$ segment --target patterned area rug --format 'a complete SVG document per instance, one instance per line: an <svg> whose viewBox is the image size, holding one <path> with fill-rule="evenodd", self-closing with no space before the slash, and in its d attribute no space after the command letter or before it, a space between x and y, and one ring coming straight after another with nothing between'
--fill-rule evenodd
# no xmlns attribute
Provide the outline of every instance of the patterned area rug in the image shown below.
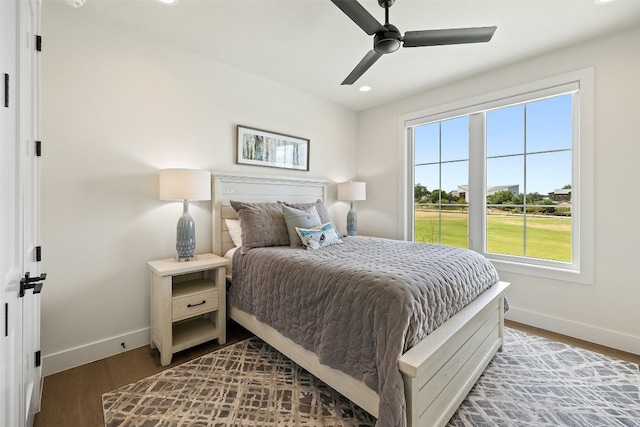
<svg viewBox="0 0 640 427"><path fill-rule="evenodd" d="M106 427L188 426L374 426L375 419L257 338L251 338L103 395L103 404ZM577 426L640 426L640 374L637 365L506 328L505 352L498 353L450 422L448 426Z"/></svg>

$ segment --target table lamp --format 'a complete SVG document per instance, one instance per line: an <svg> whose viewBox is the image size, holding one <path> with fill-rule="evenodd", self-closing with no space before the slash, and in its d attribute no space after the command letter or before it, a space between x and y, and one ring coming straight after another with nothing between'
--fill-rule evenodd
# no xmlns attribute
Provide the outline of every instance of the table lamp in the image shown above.
<svg viewBox="0 0 640 427"><path fill-rule="evenodd" d="M349 236L353 236L357 234L357 215L354 206L354 201L366 200L366 182L346 182L338 184L338 200L345 201L350 201L350 209L347 216L347 233Z"/></svg>
<svg viewBox="0 0 640 427"><path fill-rule="evenodd" d="M211 200L211 179L210 172L202 170L182 169L165 169L160 171L159 176L160 199L164 201L183 201L183 214L179 219L177 225L177 232L176 247L178 255L178 261L189 261L193 257L196 243L195 240L195 224L193 219L189 213L189 201L206 200Z"/></svg>

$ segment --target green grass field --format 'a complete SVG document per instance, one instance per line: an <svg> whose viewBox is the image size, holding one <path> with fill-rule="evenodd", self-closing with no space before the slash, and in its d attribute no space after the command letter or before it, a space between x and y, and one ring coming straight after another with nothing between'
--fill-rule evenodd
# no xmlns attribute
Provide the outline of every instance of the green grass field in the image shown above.
<svg viewBox="0 0 640 427"><path fill-rule="evenodd" d="M543 259L567 262L571 262L571 219L566 217L544 216L527 216L526 251L526 256ZM439 242L439 215L437 211L415 210L415 241L428 243L440 243L464 248L468 247L468 218L467 213L442 211L442 241ZM518 215L495 214L487 217L487 252L501 254L521 256L525 255L524 224L524 216Z"/></svg>

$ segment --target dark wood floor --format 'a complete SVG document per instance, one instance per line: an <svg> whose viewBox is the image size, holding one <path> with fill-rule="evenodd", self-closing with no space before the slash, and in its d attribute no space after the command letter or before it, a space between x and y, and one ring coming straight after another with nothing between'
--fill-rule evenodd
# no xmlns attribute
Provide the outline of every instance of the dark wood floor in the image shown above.
<svg viewBox="0 0 640 427"><path fill-rule="evenodd" d="M34 427L104 427L101 397L103 393L116 389L223 347L214 341L174 355L171 365L164 367L160 366L160 359L158 351L146 346L46 377L44 381L41 410L36 416ZM640 364L640 356L622 352L513 322L507 322L507 326L608 355ZM230 320L228 330L228 342L224 346L233 344L251 336L251 334Z"/></svg>
<svg viewBox="0 0 640 427"><path fill-rule="evenodd" d="M101 398L102 394L152 375L221 348L238 342L253 335L232 321L228 321L227 343L221 346L215 340L175 354L170 365L163 368L160 364L160 355L157 349L153 351L149 345L45 377L41 403L41 411L36 415L34 427L104 427L104 422Z"/></svg>

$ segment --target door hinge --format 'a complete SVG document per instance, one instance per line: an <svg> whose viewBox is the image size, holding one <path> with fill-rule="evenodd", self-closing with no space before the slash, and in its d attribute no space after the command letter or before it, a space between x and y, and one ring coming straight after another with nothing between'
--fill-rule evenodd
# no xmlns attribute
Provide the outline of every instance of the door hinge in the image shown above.
<svg viewBox="0 0 640 427"><path fill-rule="evenodd" d="M41 351L39 350L35 352L35 367L40 367L41 365Z"/></svg>
<svg viewBox="0 0 640 427"><path fill-rule="evenodd" d="M9 74L5 73L4 76L4 105L7 109L9 106L9 82L10 78Z"/></svg>
<svg viewBox="0 0 640 427"><path fill-rule="evenodd" d="M40 262L42 259L42 250L41 246L36 246L35 249L35 258L36 262Z"/></svg>
<svg viewBox="0 0 640 427"><path fill-rule="evenodd" d="M5 323L5 329L4 327L5 333L4 337L8 337L8 332L9 326L8 328L9 314L8 315L9 308L9 304L7 303L5 303L5 313L4 317Z"/></svg>
<svg viewBox="0 0 640 427"><path fill-rule="evenodd" d="M42 51L42 36L40 35L36 35L36 46L35 46L37 51L40 52Z"/></svg>
<svg viewBox="0 0 640 427"><path fill-rule="evenodd" d="M42 155L42 145L41 141L35 141L35 154L38 158L39 157Z"/></svg>

